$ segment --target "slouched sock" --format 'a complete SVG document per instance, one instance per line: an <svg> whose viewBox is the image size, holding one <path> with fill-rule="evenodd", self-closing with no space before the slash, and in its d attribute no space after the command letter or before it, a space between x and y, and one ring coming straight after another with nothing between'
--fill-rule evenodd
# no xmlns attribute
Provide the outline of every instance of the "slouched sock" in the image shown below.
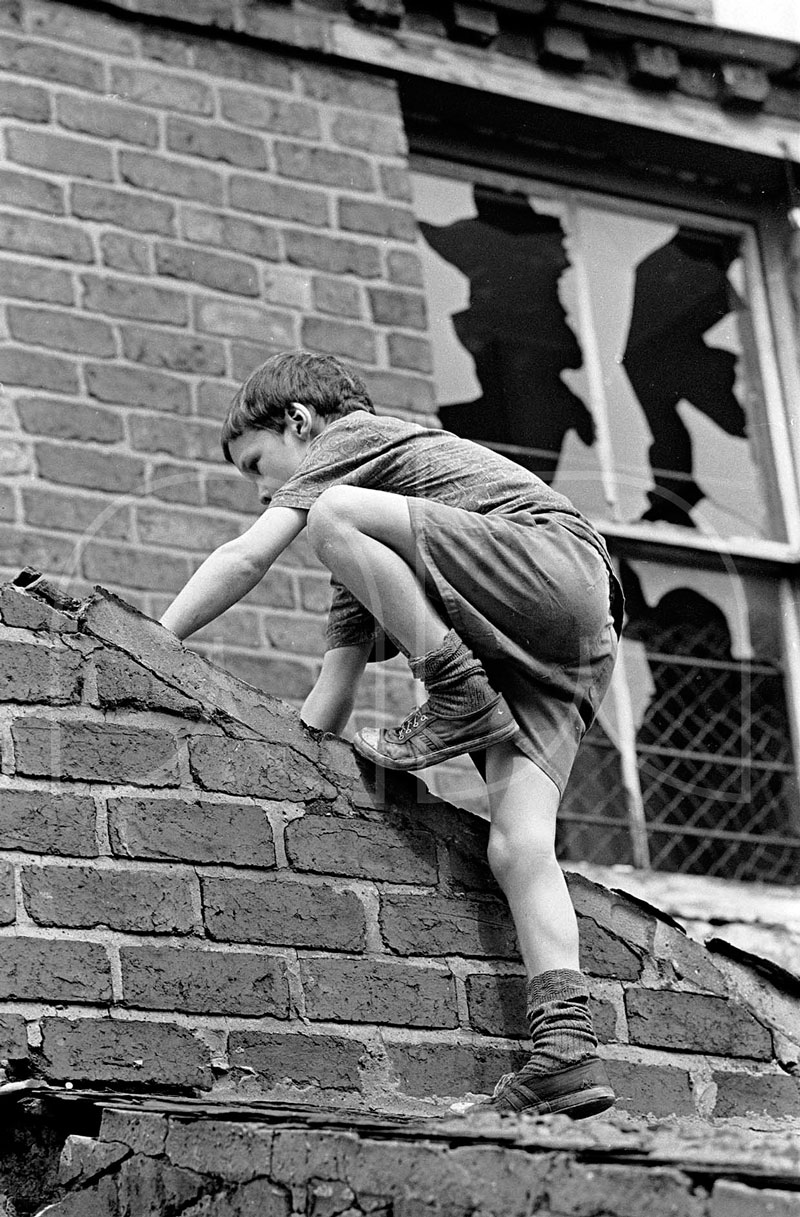
<svg viewBox="0 0 800 1217"><path fill-rule="evenodd" d="M597 1042L589 1007L589 989L582 972L566 969L546 971L532 978L527 987L527 1017L533 1049L532 1055L522 1068L524 1073L548 1073L596 1056Z"/></svg>
<svg viewBox="0 0 800 1217"><path fill-rule="evenodd" d="M456 717L479 709L496 696L489 682L482 665L454 631L450 630L439 648L418 657L409 657L409 664L414 677L422 681L429 695L430 708L438 714L448 717Z"/></svg>

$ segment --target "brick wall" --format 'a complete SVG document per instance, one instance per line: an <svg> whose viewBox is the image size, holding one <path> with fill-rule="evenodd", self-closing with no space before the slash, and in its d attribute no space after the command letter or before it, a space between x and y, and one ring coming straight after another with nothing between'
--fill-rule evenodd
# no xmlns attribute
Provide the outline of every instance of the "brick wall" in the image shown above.
<svg viewBox="0 0 800 1217"><path fill-rule="evenodd" d="M343 742L307 731L289 705L259 693L179 644L169 633L105 591L61 607L46 584L0 588L0 1054L12 1079L32 1074L53 1083L325 1102L400 1112L429 1112L449 1097L490 1090L500 1074L524 1058L523 975L508 911L485 866L485 823L431 799L408 775L378 775ZM597 1028L623 1111L685 1114L800 1116L797 991L776 973L765 978L744 959L712 953L644 903L571 874Z"/></svg>
<svg viewBox="0 0 800 1217"><path fill-rule="evenodd" d="M154 19L135 20L51 0L17 0L0 8L0 340L0 570L9 575L30 562L78 592L98 579L157 617L209 549L247 528L258 508L255 492L223 463L218 441L219 424L238 382L273 350L300 346L345 357L361 368L380 408L424 420L434 407L403 130L393 81L234 41L216 29L177 34ZM248 680L298 703L311 688L322 651L329 579L300 540L259 589L195 639L199 647ZM376 702L408 699L406 677L391 673L365 685L364 699ZM231 26L236 5L192 5L188 19Z"/></svg>
<svg viewBox="0 0 800 1217"><path fill-rule="evenodd" d="M110 1102L104 1111L99 1137L70 1136L61 1161L61 1201L41 1213L53 1217L121 1217L128 1214L179 1212L187 1217L273 1217L378 1214L382 1217L472 1217L528 1217L532 1213L563 1217L795 1217L800 1206L800 1176L792 1138L705 1126L702 1138L679 1125L657 1128L638 1122L619 1129L604 1124L565 1130L561 1123L497 1129L498 1119L464 1127L463 1123L402 1127L380 1120L347 1127L329 1117L327 1126L307 1124L300 1113L259 1119L257 1111L231 1120L223 1110L204 1120L190 1111L139 1111Z"/></svg>

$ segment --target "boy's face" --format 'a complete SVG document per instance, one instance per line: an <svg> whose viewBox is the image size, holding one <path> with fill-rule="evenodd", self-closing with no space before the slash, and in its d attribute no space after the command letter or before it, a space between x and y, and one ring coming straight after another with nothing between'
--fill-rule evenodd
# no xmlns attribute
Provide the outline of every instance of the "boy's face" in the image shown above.
<svg viewBox="0 0 800 1217"><path fill-rule="evenodd" d="M287 423L282 433L261 429L249 428L229 443L228 450L235 466L245 477L257 484L260 501L267 506L273 495L297 469L304 458L310 441L323 429L324 421L312 410L299 405L287 412Z"/></svg>

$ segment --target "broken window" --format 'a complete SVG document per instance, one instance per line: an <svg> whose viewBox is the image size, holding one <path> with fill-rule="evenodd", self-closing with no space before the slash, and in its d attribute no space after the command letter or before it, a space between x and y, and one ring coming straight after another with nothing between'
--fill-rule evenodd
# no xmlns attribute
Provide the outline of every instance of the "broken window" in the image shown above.
<svg viewBox="0 0 800 1217"><path fill-rule="evenodd" d="M507 454L564 493L603 530L618 561L628 600L627 628L614 686L581 752L563 803L560 844L562 857L796 883L800 872L795 755L798 676L784 618L789 584L776 577L739 576L736 556L746 555L752 571L761 551L786 549L788 520L796 513L796 477L786 453L776 462L782 405L766 399L771 340L754 234L747 226L484 173L444 172L425 163L414 177L440 417L445 427ZM662 561L667 540L672 563Z"/></svg>

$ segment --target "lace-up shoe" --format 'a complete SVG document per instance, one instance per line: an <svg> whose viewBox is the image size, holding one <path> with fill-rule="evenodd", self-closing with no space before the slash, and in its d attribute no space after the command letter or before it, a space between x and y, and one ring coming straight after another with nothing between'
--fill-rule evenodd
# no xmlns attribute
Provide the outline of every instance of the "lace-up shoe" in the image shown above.
<svg viewBox="0 0 800 1217"><path fill-rule="evenodd" d="M398 726L390 728L364 728L356 734L353 743L359 753L384 768L399 770L418 770L465 753L482 750L491 745L510 738L517 733L518 727L502 695L497 694L479 709L457 716L438 715L430 700L415 710Z"/></svg>

